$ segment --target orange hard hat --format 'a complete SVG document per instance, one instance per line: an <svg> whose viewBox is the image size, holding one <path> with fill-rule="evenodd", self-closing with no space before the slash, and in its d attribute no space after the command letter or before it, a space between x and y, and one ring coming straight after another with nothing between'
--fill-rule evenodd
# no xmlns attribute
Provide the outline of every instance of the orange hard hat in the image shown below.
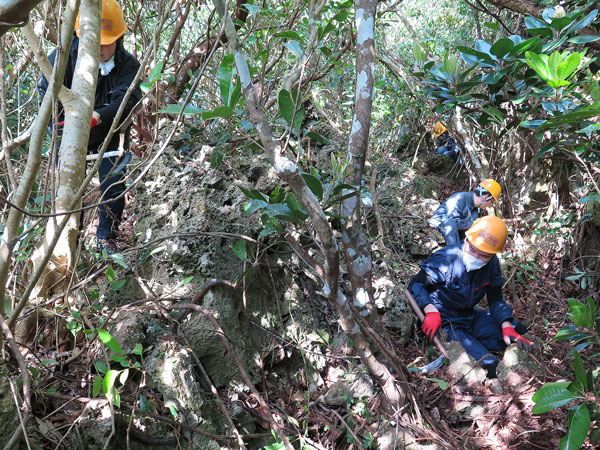
<svg viewBox="0 0 600 450"><path fill-rule="evenodd" d="M447 128L443 122L442 122L439 121L434 124L434 134L435 138L436 138L442 134L447 131Z"/></svg>
<svg viewBox="0 0 600 450"><path fill-rule="evenodd" d="M480 186L487 190L494 198L497 202L501 191L501 187L499 183L492 179L485 179L478 185Z"/></svg>
<svg viewBox="0 0 600 450"><path fill-rule="evenodd" d="M501 252L507 239L508 231L506 225L503 220L496 216L486 216L476 220L470 228L466 231L465 236L474 247L485 253L494 254Z"/></svg>
<svg viewBox="0 0 600 450"><path fill-rule="evenodd" d="M100 41L101 45L110 45L122 36L123 36L127 28L126 24L124 20L122 10L116 0L102 0L101 36ZM78 14L75 25L75 31L78 37L80 37L80 14Z"/></svg>

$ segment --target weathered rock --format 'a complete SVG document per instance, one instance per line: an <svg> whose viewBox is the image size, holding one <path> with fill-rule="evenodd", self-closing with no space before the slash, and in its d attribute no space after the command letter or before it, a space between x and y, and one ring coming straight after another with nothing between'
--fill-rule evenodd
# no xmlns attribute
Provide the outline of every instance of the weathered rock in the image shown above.
<svg viewBox="0 0 600 450"><path fill-rule="evenodd" d="M519 349L516 344L511 344L505 351L503 358L498 365L497 370L497 378L511 386L519 386L526 382L531 376L540 371L540 368L530 354Z"/></svg>
<svg viewBox="0 0 600 450"><path fill-rule="evenodd" d="M117 314L112 322L113 324L109 331L113 337L120 345L124 353L130 353L137 344L141 344L145 338L145 334L148 324L148 319L140 312L134 311L121 310Z"/></svg>
<svg viewBox="0 0 600 450"><path fill-rule="evenodd" d="M331 386L323 398L324 403L330 406L340 406L345 405L348 399L358 399L366 397L368 398L374 395L375 391L373 383L369 375L360 369L361 365L357 370L349 374L344 378L337 381Z"/></svg>
<svg viewBox="0 0 600 450"><path fill-rule="evenodd" d="M430 444L426 444L421 440L417 441L417 439L399 428L395 422L390 421L388 422L379 424L378 428L381 430L376 436L377 450L397 450L401 449L406 450L442 450L443 447L434 443Z"/></svg>
<svg viewBox="0 0 600 450"><path fill-rule="evenodd" d="M189 425L199 427L209 432L216 432L216 427L212 420L213 413L211 405L206 400L196 379L189 351L174 342L165 341L155 346L150 355L145 359L144 363L148 376L149 385L162 394L165 406L177 414L179 420ZM209 450L219 450L219 444L199 434L194 433L188 437L193 440L190 448L200 448Z"/></svg>
<svg viewBox="0 0 600 450"><path fill-rule="evenodd" d="M481 385L485 381L487 374L485 370L479 366L476 360L467 353L458 341L452 341L446 345L449 358L449 363L447 371L449 377L453 380L471 386Z"/></svg>
<svg viewBox="0 0 600 450"><path fill-rule="evenodd" d="M19 420L11 389L7 379L10 375L4 361L0 361L0 442L4 443L8 441L19 424Z"/></svg>

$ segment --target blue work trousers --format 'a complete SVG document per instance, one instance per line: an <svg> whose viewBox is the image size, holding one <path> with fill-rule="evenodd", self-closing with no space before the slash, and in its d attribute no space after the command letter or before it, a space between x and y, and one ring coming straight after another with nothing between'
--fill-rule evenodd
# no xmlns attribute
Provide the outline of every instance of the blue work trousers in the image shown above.
<svg viewBox="0 0 600 450"><path fill-rule="evenodd" d="M123 169L118 173L112 173L108 175L111 170L119 162L119 156L103 159L98 171L100 184L100 188L102 195L101 201L114 199L123 193L125 189L125 183L123 182L125 175L125 170ZM115 239L121 220L125 202L124 196L99 207L99 223L96 232L97 239Z"/></svg>
<svg viewBox="0 0 600 450"><path fill-rule="evenodd" d="M478 361L481 366L488 372L488 376L495 377L495 370L499 360L490 353L502 351L506 348L503 338L501 328L494 320L489 312L484 310L475 310L473 315L465 317L444 318L443 325L443 329L447 333L449 341L459 341L468 354Z"/></svg>

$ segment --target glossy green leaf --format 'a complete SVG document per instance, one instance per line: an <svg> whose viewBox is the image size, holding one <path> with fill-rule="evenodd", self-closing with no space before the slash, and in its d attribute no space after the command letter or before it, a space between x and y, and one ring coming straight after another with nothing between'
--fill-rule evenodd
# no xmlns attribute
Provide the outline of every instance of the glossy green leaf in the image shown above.
<svg viewBox="0 0 600 450"><path fill-rule="evenodd" d="M241 260L245 262L248 262L249 260L247 256L247 252L246 245L245 241L242 239L237 239L233 242L232 247L235 255Z"/></svg>
<svg viewBox="0 0 600 450"><path fill-rule="evenodd" d="M292 124L292 119L294 122L294 129L299 129L303 119L304 111L301 107L299 99L293 98L291 93L283 89L278 92L278 102L280 111L283 117L288 124Z"/></svg>
<svg viewBox="0 0 600 450"><path fill-rule="evenodd" d="M598 14L598 10L594 9L580 21L575 24L574 26L567 30L565 31L570 34L575 31L577 31L588 26L589 25L594 21Z"/></svg>
<svg viewBox="0 0 600 450"><path fill-rule="evenodd" d="M280 32L275 34L274 37L291 39L296 41L303 42L303 39L297 32L293 31L283 31L285 32Z"/></svg>
<svg viewBox="0 0 600 450"><path fill-rule="evenodd" d="M445 391L448 387L448 383L446 381L436 378L425 377L429 381L435 382L441 390Z"/></svg>
<svg viewBox="0 0 600 450"><path fill-rule="evenodd" d="M526 61L529 67L530 67L545 81L551 78L551 74L550 69L548 63L548 59L547 55L539 55L533 52L527 51L526 54Z"/></svg>
<svg viewBox="0 0 600 450"><path fill-rule="evenodd" d="M247 189L241 186L237 186L248 198L253 199L257 199L265 201L268 201L269 197L263 193L257 190L253 189Z"/></svg>
<svg viewBox="0 0 600 450"><path fill-rule="evenodd" d="M103 374L107 372L108 368L107 364L104 361L100 360L99 360L94 363L94 367L95 366L97 372Z"/></svg>
<svg viewBox="0 0 600 450"><path fill-rule="evenodd" d="M182 105L176 104L168 104L166 109L162 109L157 112L164 113L168 114L177 115L182 111ZM194 115L202 114L203 110L192 105L187 105L183 110L183 114Z"/></svg>
<svg viewBox="0 0 600 450"><path fill-rule="evenodd" d="M321 201L323 198L323 193L324 193L322 185L319 179L309 174L304 173L302 176L312 193Z"/></svg>
<svg viewBox="0 0 600 450"><path fill-rule="evenodd" d="M582 359L578 351L574 351L574 358L570 365L574 372L577 382L580 383L584 390L587 390L588 387L587 382L587 376L584 368Z"/></svg>
<svg viewBox="0 0 600 450"><path fill-rule="evenodd" d="M268 203L267 201L256 199L252 199L245 203L244 207L244 211L249 214L250 214L261 208L267 207Z"/></svg>
<svg viewBox="0 0 600 450"><path fill-rule="evenodd" d="M109 370L106 374L103 381L102 386L104 392L109 401L113 401L114 397L113 392L114 384L120 372L116 370Z"/></svg>
<svg viewBox="0 0 600 450"><path fill-rule="evenodd" d="M103 377L101 376L95 376L93 384L92 397L97 397L101 391L102 390L103 382Z"/></svg>
<svg viewBox="0 0 600 450"><path fill-rule="evenodd" d="M120 345L112 336L107 330L96 328L96 332L97 332L99 337L103 343L109 347L112 351L118 354L123 354L123 352Z"/></svg>
<svg viewBox="0 0 600 450"><path fill-rule="evenodd" d="M119 378L119 382L123 385L125 384L128 378L129 374L129 369L124 369L120 374Z"/></svg>
<svg viewBox="0 0 600 450"><path fill-rule="evenodd" d="M150 403L147 398L147 397L142 394L140 394L139 402L141 411L145 413L148 413L150 410Z"/></svg>
<svg viewBox="0 0 600 450"><path fill-rule="evenodd" d="M234 59L234 54L226 54L223 58L219 67L217 71L217 75L219 82L219 86L220 90L221 98L223 102L226 106L230 106L231 96L232 90Z"/></svg>
<svg viewBox="0 0 600 450"><path fill-rule="evenodd" d="M557 408L566 404L575 399L581 398L567 389L567 387L571 382L556 382L554 383L548 383L543 386L533 395L532 399L536 404L531 411L535 414L541 414Z"/></svg>
<svg viewBox="0 0 600 450"><path fill-rule="evenodd" d="M507 38L502 38L493 44L490 49L491 53L499 58L502 58L510 52L514 48L515 44L511 39Z"/></svg>
<svg viewBox="0 0 600 450"><path fill-rule="evenodd" d="M112 266L109 266L106 271L105 275L108 282L111 283L115 280L115 276L116 276L114 269L113 270Z"/></svg>
<svg viewBox="0 0 600 450"><path fill-rule="evenodd" d="M580 327L588 328L592 328L593 324L593 318L590 311L588 306L584 304L573 298L569 298L568 301L569 307L571 310L571 315L574 325Z"/></svg>
<svg viewBox="0 0 600 450"><path fill-rule="evenodd" d="M123 280L118 280L111 284L110 289L114 291L118 291L119 290L125 285L126 281L125 279L121 279Z"/></svg>
<svg viewBox="0 0 600 450"><path fill-rule="evenodd" d="M568 422L568 430L567 434L559 443L559 450L579 450L585 441L589 430L591 421L589 411L587 405L584 403L577 406L570 412Z"/></svg>
<svg viewBox="0 0 600 450"><path fill-rule="evenodd" d="M566 114L546 120L540 129L553 128L562 125L573 123L578 123L583 120L592 118L600 116L600 108L596 107L592 108L584 109Z"/></svg>
<svg viewBox="0 0 600 450"><path fill-rule="evenodd" d="M202 112L202 120L206 120L214 118L219 118L228 119L232 116L234 111L232 107L226 106L220 106L210 111L206 111Z"/></svg>
<svg viewBox="0 0 600 450"><path fill-rule="evenodd" d="M282 45L286 47L299 58L301 58L303 54L303 51L300 45L297 41L289 41L282 44Z"/></svg>
<svg viewBox="0 0 600 450"><path fill-rule="evenodd" d="M567 42L572 43L582 44L592 42L594 42L600 39L600 36L594 35L579 35L568 39Z"/></svg>
<svg viewBox="0 0 600 450"><path fill-rule="evenodd" d="M511 56L521 56L527 51L532 51L538 54L540 50L541 52L542 42L539 37L535 36L520 43L515 46L510 53Z"/></svg>
<svg viewBox="0 0 600 450"><path fill-rule="evenodd" d="M117 408L120 407L121 399L120 400L120 395L116 388L114 387L113 386L112 397L112 401L113 403Z"/></svg>
<svg viewBox="0 0 600 450"><path fill-rule="evenodd" d="M572 53L564 60L558 65L557 72L557 78L566 80L576 71L580 64L581 59L581 55L578 53Z"/></svg>

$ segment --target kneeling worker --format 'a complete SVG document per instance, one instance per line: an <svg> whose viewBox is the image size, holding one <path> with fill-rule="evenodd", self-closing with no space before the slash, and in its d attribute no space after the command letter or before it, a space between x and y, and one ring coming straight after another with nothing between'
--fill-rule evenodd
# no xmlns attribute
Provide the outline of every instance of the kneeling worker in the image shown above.
<svg viewBox="0 0 600 450"><path fill-rule="evenodd" d="M446 245L452 245L464 239L464 232L471 227L475 220L479 217L481 208L484 209L491 205L493 201L497 201L501 192L501 186L495 181L491 179L486 179L480 183L474 192L459 192L454 194L441 204L429 220L429 225L439 230L445 238Z"/></svg>
<svg viewBox="0 0 600 450"><path fill-rule="evenodd" d="M531 350L533 344L522 336L526 331L526 326L513 319L512 308L504 301L502 293L503 278L497 253L502 252L507 236L507 228L503 220L495 216L487 216L477 220L466 233L464 242L447 246L431 255L420 267L420 272L411 279L408 288L418 305L426 314L422 329L429 338L433 338L441 326L447 334L449 341L459 341L467 352L486 370L489 378L495 378L498 359L490 353L504 350L509 343L516 342L522 350ZM489 310L474 309L486 294Z"/></svg>

